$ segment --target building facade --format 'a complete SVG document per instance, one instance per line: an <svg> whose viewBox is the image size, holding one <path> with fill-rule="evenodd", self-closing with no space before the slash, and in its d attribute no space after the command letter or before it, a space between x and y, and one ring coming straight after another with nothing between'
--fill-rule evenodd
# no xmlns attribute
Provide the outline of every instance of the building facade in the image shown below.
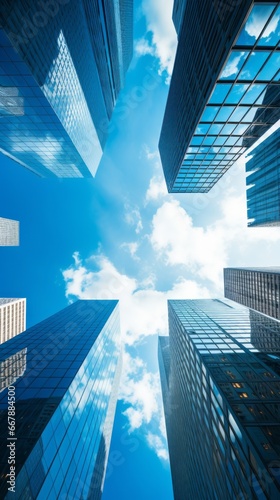
<svg viewBox="0 0 280 500"><path fill-rule="evenodd" d="M169 340L159 341L159 361L172 477L175 500L186 498L212 499L278 499L280 491L280 418L280 322L254 312L253 336L249 309L226 300L206 300L169 300ZM263 334L262 347L253 343L256 336L256 317L260 318L262 325L258 337ZM275 343L270 350L271 325L278 340L278 352L275 351ZM265 334L263 325L267 321Z"/></svg>
<svg viewBox="0 0 280 500"><path fill-rule="evenodd" d="M107 462L121 368L120 326L119 327L118 301L94 300L85 300L76 302L49 318L34 326L0 346L0 360L8 373L8 383L13 369L17 379L13 385L5 388L0 394L1 468L0 496L10 498L9 487L13 487L13 472L8 462L10 451L6 444L16 440L15 450L16 456L16 498L80 498L97 500L101 498ZM12 392L14 396L15 418L15 430L12 420L8 425L8 395ZM25 357L24 372L19 377L18 358L23 352Z"/></svg>
<svg viewBox="0 0 280 500"><path fill-rule="evenodd" d="M280 320L280 267L272 268L224 268L224 293L225 297L250 308L272 317Z"/></svg>
<svg viewBox="0 0 280 500"><path fill-rule="evenodd" d="M107 135L109 123L118 93L124 84L124 77L132 55L132 46L133 0L122 0L112 2L97 0L39 2L15 0L3 0L0 9L0 54L1 76L0 98L1 130L0 151L39 175L46 177L89 177L94 176L101 158Z"/></svg>
<svg viewBox="0 0 280 500"><path fill-rule="evenodd" d="M0 246L19 246L19 222L15 220L0 217Z"/></svg>
<svg viewBox="0 0 280 500"><path fill-rule="evenodd" d="M26 298L0 298L0 344L8 340L22 332L26 329Z"/></svg>
<svg viewBox="0 0 280 500"><path fill-rule="evenodd" d="M159 144L159 148L168 191L193 193L208 192L241 155L280 118L279 53L279 2L261 2L249 0L230 2L223 2L219 0L189 0L185 2L174 2L174 12L177 16L178 45Z"/></svg>
<svg viewBox="0 0 280 500"><path fill-rule="evenodd" d="M280 128L256 148L252 152L249 159L246 164L246 171L248 175L246 179L247 191L247 206L248 226L280 226Z"/></svg>

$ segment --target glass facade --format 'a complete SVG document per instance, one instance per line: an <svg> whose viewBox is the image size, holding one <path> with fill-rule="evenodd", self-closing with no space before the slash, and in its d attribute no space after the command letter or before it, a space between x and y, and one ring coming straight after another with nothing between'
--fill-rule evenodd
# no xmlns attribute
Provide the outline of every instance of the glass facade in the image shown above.
<svg viewBox="0 0 280 500"><path fill-rule="evenodd" d="M123 48L132 47L132 29L122 37L119 2L104 4L101 0L76 2L69 0L63 2L56 0L50 3L14 0L3 0L0 9L0 20L2 28L0 36L0 103L1 151L41 176L76 177L89 177L94 176L101 158L106 139L109 122L118 93L124 82L124 67L121 60ZM125 28L132 26L132 8L131 6Z"/></svg>
<svg viewBox="0 0 280 500"><path fill-rule="evenodd" d="M249 174L246 179L247 191L247 204L248 226L280 226L280 192L279 188L280 182L280 129L275 132L256 148L252 152L249 159L246 164L246 172Z"/></svg>
<svg viewBox="0 0 280 500"><path fill-rule="evenodd" d="M224 268L224 293L226 298L233 300L245 306L249 307L274 318L280 320L280 267L270 268Z"/></svg>
<svg viewBox="0 0 280 500"><path fill-rule="evenodd" d="M173 22L178 36L179 36L182 23L187 0L174 0L172 16Z"/></svg>
<svg viewBox="0 0 280 500"><path fill-rule="evenodd" d="M280 322L224 299L220 300L169 300L169 335L170 363L168 379L168 405L166 422L175 500L186 498L213 499L279 499L280 484ZM160 360L161 381L167 379L163 368L169 366ZM272 332L274 337L272 346L269 340ZM162 350L161 340L158 349ZM166 353L161 357L166 360Z"/></svg>
<svg viewBox="0 0 280 500"><path fill-rule="evenodd" d="M8 219L0 217L0 246L19 246L19 222L11 219ZM1 125L1 120L0 122L0 127Z"/></svg>
<svg viewBox="0 0 280 500"><path fill-rule="evenodd" d="M0 298L0 344L8 340L18 334L22 332L26 329L26 298Z"/></svg>
<svg viewBox="0 0 280 500"><path fill-rule="evenodd" d="M8 492L9 450L7 443L15 441L16 479L16 498L90 498L96 500L101 498L111 436L121 367L119 318L117 301L107 301L85 300L76 302L53 316L34 326L0 346L1 375L6 374L6 382L2 380L4 388L0 395L0 409L1 469L0 496L9 498L13 493ZM8 424L8 384L13 383L15 398L15 429L13 435ZM19 369L19 359L24 356Z"/></svg>
<svg viewBox="0 0 280 500"><path fill-rule="evenodd" d="M160 141L160 151L169 192L208 192L241 155L280 118L280 51L279 47L280 19L280 2L235 2L222 16L215 2L205 2L205 14L200 4L192 6L193 2L187 2L180 37ZM201 61L196 61L196 67L182 71L182 65L189 62L191 51L200 51ZM191 35L199 38L197 45L190 39ZM208 11L207 31L203 24ZM195 28L199 33L199 26L202 31L197 35L193 34ZM226 16L232 16L231 20L226 23ZM192 8L196 17L190 16ZM211 22L216 23L217 27L211 26ZM209 48L208 36L212 42ZM235 18L238 10L239 18ZM186 35L185 30L191 31ZM174 132L169 131L172 126ZM176 140L172 135L176 133Z"/></svg>

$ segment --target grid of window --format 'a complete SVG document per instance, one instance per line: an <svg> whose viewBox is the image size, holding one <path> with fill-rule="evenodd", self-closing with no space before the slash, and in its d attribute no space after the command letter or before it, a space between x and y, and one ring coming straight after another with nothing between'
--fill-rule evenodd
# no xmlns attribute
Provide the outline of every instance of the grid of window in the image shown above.
<svg viewBox="0 0 280 500"><path fill-rule="evenodd" d="M247 202L248 226L276 226L280 225L280 195L279 191L280 175L280 128L267 139L252 152L252 157L246 164L246 172L250 174L246 177L247 192Z"/></svg>
<svg viewBox="0 0 280 500"><path fill-rule="evenodd" d="M279 305L280 303L280 268L254 268L250 269L227 268L224 271L224 292L226 297L237 302L274 318L280 319Z"/></svg>
<svg viewBox="0 0 280 500"><path fill-rule="evenodd" d="M4 218L0 217L0 246L18 246L19 244L19 222L14 220ZM1 125L1 120L0 123Z"/></svg>
<svg viewBox="0 0 280 500"><path fill-rule="evenodd" d="M245 498L278 498L280 489L279 479L279 457L280 435L279 429L280 395L280 358L276 355L261 354L253 343L254 329L249 311L239 306L233 306L226 299L222 301L217 300L169 301L169 323L170 365L168 377L168 395L163 398L165 411L167 400L169 413L166 419L168 441L175 498ZM280 349L280 330L278 321L263 317L267 320L266 333L278 332L278 344ZM272 362L267 362L267 355ZM258 312L253 315L261 317ZM162 381L162 364L160 363Z"/></svg>
<svg viewBox="0 0 280 500"><path fill-rule="evenodd" d="M279 54L279 43L275 39L279 33L279 21L278 2L261 2L249 0L227 3L208 0L190 0L185 3L184 15L180 17L181 26L176 56L159 144L159 148L168 192L207 192L245 149L250 145L279 118L279 86L277 54ZM249 18L253 11L256 18L252 23L258 27L252 30ZM260 60L262 67L257 71L256 60ZM193 138L197 143L191 144ZM270 16L265 15L269 10Z"/></svg>
<svg viewBox="0 0 280 500"><path fill-rule="evenodd" d="M116 401L116 395L120 374L119 362L120 344L118 309L116 301L79 301L4 344L0 348L0 357L9 376L15 379L17 425L16 430L17 440L17 492L21 497L48 498L51 492L58 498L64 495L70 498L100 498L108 454ZM5 440L7 415L7 388L1 393L0 404L1 440ZM24 348L26 362L24 373L19 377L17 358ZM1 456L1 469L5 471L7 466L7 456L4 452ZM1 498L6 491L7 483L3 478L0 486ZM98 474L92 474L97 469Z"/></svg>
<svg viewBox="0 0 280 500"><path fill-rule="evenodd" d="M0 301L0 344L8 340L18 334L24 331L26 326L25 312L26 306L26 299L2 298Z"/></svg>
<svg viewBox="0 0 280 500"><path fill-rule="evenodd" d="M76 177L90 177L95 175L106 140L109 122L117 95L124 82L124 72L127 68L132 54L132 0L104 4L101 0L56 3L55 12L48 6L40 8L31 0L17 3L12 9L9 0L2 0L0 8L0 20L2 28L0 38L1 53L0 60L0 125L2 138L0 145L2 151L41 176ZM122 50L126 50L126 68L122 63ZM124 19L120 19L121 7Z"/></svg>
<svg viewBox="0 0 280 500"><path fill-rule="evenodd" d="M174 184L174 192L207 192L250 146L273 124L280 118L279 106L280 54L279 46L280 8L278 3L274 2L269 4L255 3L238 37L217 80L210 98L201 116ZM257 21L257 28L251 28Z"/></svg>

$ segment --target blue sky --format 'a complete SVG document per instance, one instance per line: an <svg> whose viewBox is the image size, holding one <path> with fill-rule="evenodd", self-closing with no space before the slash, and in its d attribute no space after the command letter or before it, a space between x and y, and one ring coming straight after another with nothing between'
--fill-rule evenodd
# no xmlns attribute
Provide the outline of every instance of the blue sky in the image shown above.
<svg viewBox="0 0 280 500"><path fill-rule="evenodd" d="M79 298L120 298L122 333L125 345L124 370L111 448L111 454L103 499L173 499L172 494L157 367L157 335L167 333L167 299L215 297L223 295L222 270L225 266L256 266L279 265L280 232L278 228L247 228L244 160L234 166L207 195L167 195L157 148L176 45L176 38L171 19L172 0L167 1L163 12L161 0L135 1L135 55L127 75L125 88L119 97L111 125L106 148L95 179L42 179L8 158L1 156L0 172L1 180L0 216L20 220L20 248L0 248L0 297L27 297L27 326L34 324Z"/></svg>

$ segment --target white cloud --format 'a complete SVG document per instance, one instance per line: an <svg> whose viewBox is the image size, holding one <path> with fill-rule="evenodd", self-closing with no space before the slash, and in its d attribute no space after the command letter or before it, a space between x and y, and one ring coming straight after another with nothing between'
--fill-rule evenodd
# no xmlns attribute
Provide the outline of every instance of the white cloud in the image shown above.
<svg viewBox="0 0 280 500"><path fill-rule="evenodd" d="M160 385L159 373L148 372L146 365L139 357L133 357L125 350L123 364L123 372L120 390L119 399L130 405L128 409L124 411L124 415L128 418L129 426L129 432L133 432L141 427L146 438L148 444L155 452L160 459L164 460L168 460L168 456L165 427L163 423L164 420Z"/></svg>
<svg viewBox="0 0 280 500"><path fill-rule="evenodd" d="M151 150L147 144L143 144L142 148L145 156L149 161L153 160L157 160L154 162L154 166L159 167L160 165L160 159L159 150L157 149L153 151Z"/></svg>
<svg viewBox="0 0 280 500"><path fill-rule="evenodd" d="M155 55L155 49L154 47L150 45L148 40L144 38L141 38L135 42L135 48L134 46L135 53L139 55L139 56L143 56L148 54L153 55Z"/></svg>
<svg viewBox="0 0 280 500"><path fill-rule="evenodd" d="M157 176L153 176L150 181L148 189L146 193L146 200L147 202L157 200L163 196L167 196L167 190L165 180L161 177Z"/></svg>
<svg viewBox="0 0 280 500"><path fill-rule="evenodd" d="M246 211L246 199L245 194L237 195L229 188L219 203L221 218L205 228L194 224L192 219L176 200L167 201L160 206L153 218L150 240L154 249L167 265L181 265L186 266L186 270L212 282L216 288L217 292L221 294L223 289L222 280L222 274L223 268L229 265L239 266L240 264L250 266L277 264L279 251L280 233L274 228L247 228ZM206 209L210 201L205 197Z"/></svg>
<svg viewBox="0 0 280 500"><path fill-rule="evenodd" d="M161 458L165 460L169 460L169 456L166 445L162 438L157 435L150 432L149 434L148 432L147 438L148 442L152 449L153 448L154 448L159 458Z"/></svg>
<svg viewBox="0 0 280 500"><path fill-rule="evenodd" d="M244 52L241 52L239 56L234 57L231 61L227 63L222 73L221 78L225 78L237 74L239 70L239 65L241 61L244 57Z"/></svg>
<svg viewBox="0 0 280 500"><path fill-rule="evenodd" d="M130 242L126 243L126 242L122 244L121 247L128 251L132 258L136 260L141 260L137 256L136 254L139 247L139 243L137 242Z"/></svg>
<svg viewBox="0 0 280 500"><path fill-rule="evenodd" d="M249 35L255 38L257 38L261 32L264 26L263 12L253 12L249 18L245 26L245 29ZM275 16L269 24L262 36L266 38L268 37L276 31L280 16L278 15L279 16Z"/></svg>
<svg viewBox="0 0 280 500"><path fill-rule="evenodd" d="M262 36L263 38L267 38L275 32L276 32L278 24L280 19L280 15L275 15L264 32Z"/></svg>
<svg viewBox="0 0 280 500"><path fill-rule="evenodd" d="M147 47L146 39L139 40L136 45L136 49L141 56L141 53L154 53L152 54L160 60L160 70L161 74L165 70L171 75L173 67L177 43L177 38L174 26L172 22L172 16L173 0L166 0L163 8L162 0L143 0L143 11L147 21L147 31L152 33L152 43ZM154 52L150 52L151 49Z"/></svg>
<svg viewBox="0 0 280 500"><path fill-rule="evenodd" d="M127 224L134 227L135 229L136 234L138 234L142 231L143 227L143 225L141 216L139 208L130 206L130 204L126 203L125 206L125 211L126 209L125 216L125 220Z"/></svg>
<svg viewBox="0 0 280 500"><path fill-rule="evenodd" d="M81 299L95 298L102 299L119 299L124 342L131 345L147 336L167 332L167 299L196 298L209 298L210 294L208 290L194 281L179 276L170 290L164 291L155 290L155 277L150 275L140 282L118 271L112 263L102 254L93 256L84 263L75 251L74 256L74 264L62 272L66 285L66 296L70 299L76 298Z"/></svg>

